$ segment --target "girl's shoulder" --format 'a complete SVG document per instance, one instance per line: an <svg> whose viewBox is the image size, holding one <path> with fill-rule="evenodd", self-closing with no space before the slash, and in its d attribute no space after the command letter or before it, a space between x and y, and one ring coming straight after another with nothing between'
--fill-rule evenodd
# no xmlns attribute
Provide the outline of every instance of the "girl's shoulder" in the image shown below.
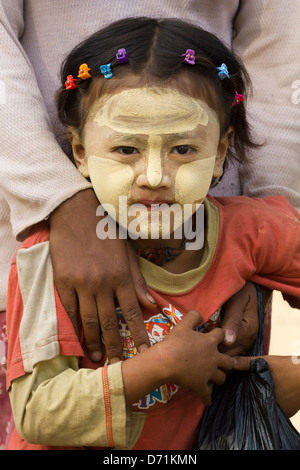
<svg viewBox="0 0 300 470"><path fill-rule="evenodd" d="M271 215L272 216L276 215L281 216L291 216L300 222L300 215L296 210L289 202L285 196L272 196L259 198L255 197L240 196L222 197L215 197L207 196L208 203L216 207L221 215L222 214L227 215L232 214L236 217L243 217L241 218L252 216L258 217Z"/></svg>

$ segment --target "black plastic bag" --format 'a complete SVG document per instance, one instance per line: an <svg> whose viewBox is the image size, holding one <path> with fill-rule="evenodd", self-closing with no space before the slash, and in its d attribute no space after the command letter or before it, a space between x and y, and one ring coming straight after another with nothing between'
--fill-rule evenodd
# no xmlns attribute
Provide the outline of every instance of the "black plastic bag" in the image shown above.
<svg viewBox="0 0 300 470"><path fill-rule="evenodd" d="M198 438L198 450L300 450L300 435L284 412L276 402L274 384L267 362L262 357L251 361L250 371L234 371L228 375L225 383L221 386L214 386L212 394L212 404L206 408L200 424L200 430ZM261 290L256 286L258 298L258 305L260 325L257 338L252 350L249 356L258 356L263 355L264 317L264 311Z"/></svg>

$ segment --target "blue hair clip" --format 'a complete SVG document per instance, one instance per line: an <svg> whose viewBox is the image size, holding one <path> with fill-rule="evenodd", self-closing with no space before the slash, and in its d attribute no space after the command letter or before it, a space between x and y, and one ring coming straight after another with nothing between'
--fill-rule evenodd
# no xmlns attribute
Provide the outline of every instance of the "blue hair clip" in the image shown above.
<svg viewBox="0 0 300 470"><path fill-rule="evenodd" d="M220 67L217 67L217 70L219 70L218 75L221 80L225 79L226 78L230 78L230 77L227 66L223 63Z"/></svg>
<svg viewBox="0 0 300 470"><path fill-rule="evenodd" d="M111 71L111 63L109 64L105 64L99 67L101 72L104 76L104 78L108 79L112 78L113 75Z"/></svg>

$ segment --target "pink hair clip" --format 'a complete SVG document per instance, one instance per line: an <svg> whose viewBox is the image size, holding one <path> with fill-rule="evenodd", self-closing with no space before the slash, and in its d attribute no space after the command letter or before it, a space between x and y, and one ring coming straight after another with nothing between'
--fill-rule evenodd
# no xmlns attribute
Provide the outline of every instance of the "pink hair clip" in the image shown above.
<svg viewBox="0 0 300 470"><path fill-rule="evenodd" d="M181 55L185 57L184 62L191 65L195 65L195 51L191 49L187 49L185 53Z"/></svg>
<svg viewBox="0 0 300 470"><path fill-rule="evenodd" d="M239 104L239 103L244 101L245 99L243 95L242 94L238 94L237 90L236 92L235 90L235 99L233 103L233 106L235 106Z"/></svg>
<svg viewBox="0 0 300 470"><path fill-rule="evenodd" d="M73 76L68 74L67 79L65 83L66 89L69 90L78 88L79 87L75 84L75 80Z"/></svg>

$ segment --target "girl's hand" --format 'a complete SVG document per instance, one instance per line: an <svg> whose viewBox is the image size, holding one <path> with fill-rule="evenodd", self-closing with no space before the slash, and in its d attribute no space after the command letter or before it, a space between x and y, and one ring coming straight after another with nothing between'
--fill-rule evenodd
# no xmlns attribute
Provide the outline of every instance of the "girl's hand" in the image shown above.
<svg viewBox="0 0 300 470"><path fill-rule="evenodd" d="M231 370L234 366L234 359L218 351L218 345L224 340L224 333L219 327L208 333L200 333L194 330L202 321L201 315L197 311L193 310L186 314L183 318L163 340L139 354L122 363L123 380L124 384L126 404L130 405L148 394L160 386L170 382L196 391L204 404L211 404L211 383L220 384L224 383L226 376L225 372Z"/></svg>
<svg viewBox="0 0 300 470"><path fill-rule="evenodd" d="M100 328L104 339L107 356L111 362L122 360L122 351L115 305L115 298L117 299L130 330L137 348L141 350L150 345L142 316L139 302L146 307L154 307L149 299L146 285L135 258L129 248L127 240L111 239L100 240L96 234L96 226L100 219L96 215L96 210L99 205L97 198L92 190L86 190L77 194L59 206L50 217L50 248L54 274L54 280L61 300L77 332L78 311L80 311L88 352L92 360L100 360L102 356L102 348Z"/></svg>
<svg viewBox="0 0 300 470"><path fill-rule="evenodd" d="M218 347L224 339L224 332L219 327L207 333L200 333L194 330L202 321L201 315L196 310L191 310L174 328L161 342L155 345L160 351L161 365L164 368L167 381L175 383L180 386L192 389L199 394L204 404L209 404L211 399L211 389L210 384L215 383L219 385L223 384L226 378L225 372L230 371L234 366L234 359L227 355L219 352Z"/></svg>

